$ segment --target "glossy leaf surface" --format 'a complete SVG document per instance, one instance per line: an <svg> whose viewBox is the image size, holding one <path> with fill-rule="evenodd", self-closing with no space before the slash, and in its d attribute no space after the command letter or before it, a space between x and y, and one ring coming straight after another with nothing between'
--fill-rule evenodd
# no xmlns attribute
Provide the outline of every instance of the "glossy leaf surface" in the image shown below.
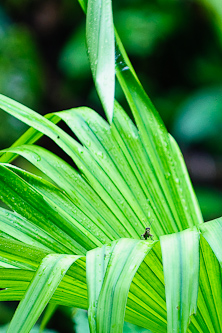
<svg viewBox="0 0 222 333"><path fill-rule="evenodd" d="M9 333L11 332L28 333L35 323L54 293L66 272L72 263L80 257L78 256L51 254L44 258L35 275L24 297L20 303L14 315L9 327L7 331Z"/></svg>

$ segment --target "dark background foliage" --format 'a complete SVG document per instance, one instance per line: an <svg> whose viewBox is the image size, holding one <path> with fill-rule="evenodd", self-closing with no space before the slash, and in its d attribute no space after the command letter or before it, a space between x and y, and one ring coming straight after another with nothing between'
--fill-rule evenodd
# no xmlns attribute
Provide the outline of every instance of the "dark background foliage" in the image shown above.
<svg viewBox="0 0 222 333"><path fill-rule="evenodd" d="M113 0L114 21L120 36L136 71L144 87L163 119L169 131L177 140L182 150L206 221L222 215L222 45L222 11L221 0L127 0L117 1ZM0 0L0 92L30 107L42 114L54 111L85 105L93 108L104 115L93 85L88 62L85 43L85 19L77 0ZM0 110L0 148L7 147L26 130L26 126ZM50 140L43 138L39 143L65 158ZM128 110L124 97L117 83L116 88L116 99ZM20 159L18 164L25 168L32 168Z"/></svg>

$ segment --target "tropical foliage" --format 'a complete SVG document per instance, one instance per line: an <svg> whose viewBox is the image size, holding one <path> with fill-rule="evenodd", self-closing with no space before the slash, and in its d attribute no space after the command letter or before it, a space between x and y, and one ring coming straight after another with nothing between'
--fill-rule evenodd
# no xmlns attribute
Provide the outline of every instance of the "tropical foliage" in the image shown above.
<svg viewBox="0 0 222 333"><path fill-rule="evenodd" d="M0 108L31 127L8 149L2 151L0 170L0 180L1 198L8 208L1 208L1 235L0 276L1 281L0 300L21 300L7 332L29 332L49 302L58 304L87 309L91 332L122 332L124 319L155 332L222 332L222 286L221 281L222 245L222 219L204 223L181 153L175 141L167 131L162 121L138 80L113 24L111 2L89 0L87 6L86 32L90 64L94 81L109 123L104 120L94 110L84 107L48 114L44 117L24 106L2 95L0 99ZM70 165L52 153L34 144L43 135L48 136L72 159L76 167ZM10 164L18 155L22 156L47 175L50 180L46 180ZM115 73L132 112L134 123L114 98ZM64 121L76 135L74 139L57 125L60 120ZM150 225L153 238L141 240L141 236ZM80 0L81 7L86 11L86 1Z"/></svg>

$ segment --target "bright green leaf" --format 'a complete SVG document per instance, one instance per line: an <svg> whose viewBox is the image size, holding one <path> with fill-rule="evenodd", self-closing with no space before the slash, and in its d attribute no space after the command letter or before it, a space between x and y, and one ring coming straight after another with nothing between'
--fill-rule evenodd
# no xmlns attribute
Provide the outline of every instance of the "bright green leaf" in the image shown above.
<svg viewBox="0 0 222 333"><path fill-rule="evenodd" d="M10 333L28 333L35 323L39 317L55 291L64 276L66 272L69 268L80 256L50 254L44 258L33 279L24 297L20 303L14 315L7 332Z"/></svg>
<svg viewBox="0 0 222 333"><path fill-rule="evenodd" d="M115 77L115 57L114 34L111 0L102 1L100 0L88 0L86 22L86 34L89 58L90 63L95 84L96 87L108 119L110 123L112 122L114 101Z"/></svg>
<svg viewBox="0 0 222 333"><path fill-rule="evenodd" d="M160 237L160 239L162 252L165 284L167 309L168 331L169 333L174 332L187 332L189 321L189 317L194 313L196 313L197 305L198 284L199 272L199 233L195 230L187 230L182 232Z"/></svg>
<svg viewBox="0 0 222 333"><path fill-rule="evenodd" d="M91 332L122 332L123 328L125 308L130 285L135 274L142 261L155 243L150 243L146 241L142 241L126 239L122 239L117 242L114 242L109 245L105 245L101 248L98 248L87 253L87 278L89 297L89 320Z"/></svg>
<svg viewBox="0 0 222 333"><path fill-rule="evenodd" d="M211 248L212 249L221 265L222 265L222 241L221 243L222 237L222 218L218 218L218 219L202 224L199 227L201 231L202 234L209 244Z"/></svg>

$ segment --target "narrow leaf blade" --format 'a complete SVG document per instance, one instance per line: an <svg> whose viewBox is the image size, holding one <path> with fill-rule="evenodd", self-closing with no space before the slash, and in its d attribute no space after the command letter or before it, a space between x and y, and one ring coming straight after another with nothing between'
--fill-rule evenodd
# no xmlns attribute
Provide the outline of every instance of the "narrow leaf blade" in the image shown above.
<svg viewBox="0 0 222 333"><path fill-rule="evenodd" d="M106 332L122 332L128 292L133 278L137 270L144 258L151 249L154 244L149 242L129 239L121 239L121 240L111 243L111 245L105 245L101 248L87 252L87 280L89 296L89 308L91 332L95 332L99 333Z"/></svg>
<svg viewBox="0 0 222 333"><path fill-rule="evenodd" d="M13 143L11 147L16 147L25 144L32 144L39 140L43 135L42 133L33 128L29 128L24 134ZM9 152L5 152L0 158L0 162L8 163L13 161L17 156L15 153ZM53 114L47 114L43 117L45 118L56 124L59 122L60 118L59 118Z"/></svg>
<svg viewBox="0 0 222 333"><path fill-rule="evenodd" d="M189 322L189 318L194 312L196 314L198 289L199 267L199 234L197 231L185 230L186 231L170 235L160 237L163 261L164 275L167 308L168 332L187 332Z"/></svg>
<svg viewBox="0 0 222 333"><path fill-rule="evenodd" d="M217 218L219 219L216 219L200 225L199 227L204 238L206 239L221 265L222 267L222 241L221 243L222 237L222 218Z"/></svg>
<svg viewBox="0 0 222 333"><path fill-rule="evenodd" d="M93 76L97 90L104 108L107 118L110 123L112 122L114 101L115 73L115 57L114 34L114 28L113 24L111 0L102 1L100 0L88 0L86 24L86 33L88 48L89 58Z"/></svg>
<svg viewBox="0 0 222 333"><path fill-rule="evenodd" d="M68 269L80 256L50 254L44 258L31 283L23 299L20 303L16 311L8 329L8 333L28 333L37 320L54 293L65 274Z"/></svg>

